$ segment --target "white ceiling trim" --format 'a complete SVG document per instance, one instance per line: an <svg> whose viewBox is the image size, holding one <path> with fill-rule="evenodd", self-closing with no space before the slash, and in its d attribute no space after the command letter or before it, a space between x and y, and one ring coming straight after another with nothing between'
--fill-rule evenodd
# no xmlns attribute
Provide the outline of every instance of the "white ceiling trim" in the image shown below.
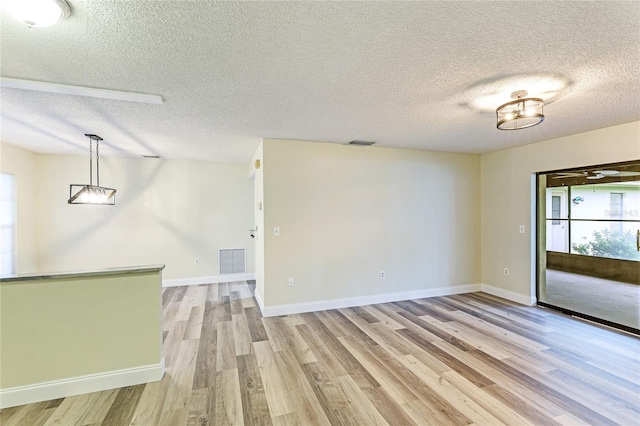
<svg viewBox="0 0 640 426"><path fill-rule="evenodd" d="M61 94L82 96L96 98L108 99L142 103L153 104L163 104L163 100L161 96L155 95L104 89L69 85L38 81L17 79L0 77L0 87Z"/></svg>

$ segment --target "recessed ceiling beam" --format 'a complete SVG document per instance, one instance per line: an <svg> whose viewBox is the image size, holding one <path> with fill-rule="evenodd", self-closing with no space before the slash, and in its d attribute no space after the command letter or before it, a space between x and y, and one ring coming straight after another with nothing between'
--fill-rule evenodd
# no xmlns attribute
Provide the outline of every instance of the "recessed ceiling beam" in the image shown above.
<svg viewBox="0 0 640 426"><path fill-rule="evenodd" d="M163 104L163 100L161 96L131 92L118 91L112 90L68 85L53 83L0 77L0 87L54 93L116 100L145 103L154 104Z"/></svg>

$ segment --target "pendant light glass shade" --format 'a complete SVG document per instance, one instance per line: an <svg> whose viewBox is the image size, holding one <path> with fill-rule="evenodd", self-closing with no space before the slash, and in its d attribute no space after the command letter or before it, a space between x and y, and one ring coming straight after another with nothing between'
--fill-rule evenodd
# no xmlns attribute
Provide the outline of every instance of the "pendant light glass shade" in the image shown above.
<svg viewBox="0 0 640 426"><path fill-rule="evenodd" d="M114 205L116 189L98 186L100 182L99 175L99 141L104 140L100 137L93 134L85 134L90 140L90 184L70 184L70 197L68 201L69 204L85 204L108 205ZM97 185L93 185L93 157L92 142L96 140L96 171Z"/></svg>
<svg viewBox="0 0 640 426"><path fill-rule="evenodd" d="M501 130L513 130L522 129L534 126L544 121L544 116L543 109L544 103L542 99L538 98L525 98L529 92L523 90L514 92L510 96L516 100L505 103L496 109L497 123L497 128Z"/></svg>
<svg viewBox="0 0 640 426"><path fill-rule="evenodd" d="M111 205L115 205L115 196L116 190L111 188L101 187L93 185L70 184L70 197L68 201L69 204L90 204Z"/></svg>

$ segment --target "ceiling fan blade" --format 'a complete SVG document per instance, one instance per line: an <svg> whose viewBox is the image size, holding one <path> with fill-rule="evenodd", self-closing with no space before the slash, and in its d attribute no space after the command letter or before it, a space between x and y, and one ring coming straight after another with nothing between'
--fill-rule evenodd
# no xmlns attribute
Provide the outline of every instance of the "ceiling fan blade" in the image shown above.
<svg viewBox="0 0 640 426"><path fill-rule="evenodd" d="M616 176L620 174L620 171L614 170L597 170L592 172L597 175L612 176Z"/></svg>
<svg viewBox="0 0 640 426"><path fill-rule="evenodd" d="M585 175L582 173L558 173L557 175L552 178L555 179L560 179L576 177L582 177Z"/></svg>

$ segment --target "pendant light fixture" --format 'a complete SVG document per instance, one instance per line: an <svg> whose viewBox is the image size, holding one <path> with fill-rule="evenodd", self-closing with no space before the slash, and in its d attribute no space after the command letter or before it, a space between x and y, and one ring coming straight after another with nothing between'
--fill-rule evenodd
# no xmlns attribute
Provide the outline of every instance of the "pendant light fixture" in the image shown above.
<svg viewBox="0 0 640 426"><path fill-rule="evenodd" d="M505 103L496 109L497 123L497 128L501 130L513 130L522 129L534 126L544 121L543 107L544 103L542 99L538 98L525 98L529 93L525 90L520 90L512 93L511 97L516 100Z"/></svg>
<svg viewBox="0 0 640 426"><path fill-rule="evenodd" d="M70 197L68 201L69 204L86 204L115 205L115 196L116 190L112 188L100 187L99 166L99 142L103 140L100 136L93 134L84 134L89 138L90 156L90 182L88 185L76 184L70 184ZM92 144L96 140L96 185L93 185L93 155Z"/></svg>

